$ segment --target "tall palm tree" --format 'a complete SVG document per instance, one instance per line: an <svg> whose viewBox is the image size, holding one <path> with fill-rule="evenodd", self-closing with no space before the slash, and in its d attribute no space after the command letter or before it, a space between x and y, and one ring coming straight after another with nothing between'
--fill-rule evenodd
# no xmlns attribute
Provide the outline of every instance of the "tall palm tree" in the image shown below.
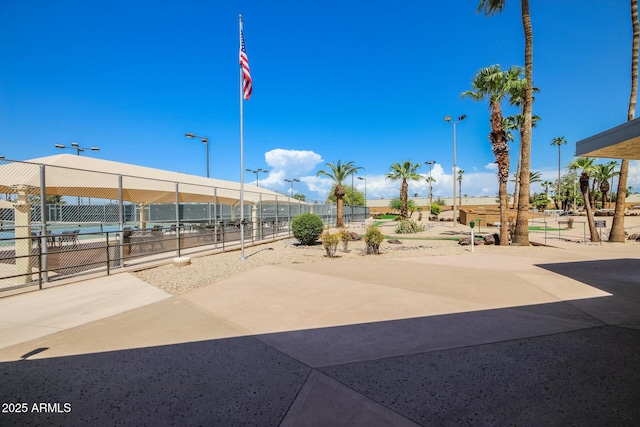
<svg viewBox="0 0 640 427"><path fill-rule="evenodd" d="M594 159L587 157L577 157L572 163L573 169L582 169L579 181L580 183L580 189L583 195L584 203L592 243L593 242L601 242L595 226L595 222L593 214L593 210L591 205L589 191L590 174L594 167L593 165Z"/></svg>
<svg viewBox="0 0 640 427"><path fill-rule="evenodd" d="M459 185L459 206L463 205L462 204L462 193L461 189L462 185L462 177L465 172L464 170L460 169L459 168L457 178Z"/></svg>
<svg viewBox="0 0 640 427"><path fill-rule="evenodd" d="M498 64L479 70L472 82L472 90L463 92L462 97L470 97L478 102L488 98L491 111L490 120L491 130L489 137L498 168L498 172L500 207L500 245L509 245L508 232L508 202L507 183L509 176L509 150L506 133L504 129L501 102L508 98L512 90L519 83L522 68L513 66L503 72Z"/></svg>
<svg viewBox="0 0 640 427"><path fill-rule="evenodd" d="M560 198L561 166L561 146L568 144L564 136L560 136L553 139L551 146L558 146L558 174L557 189L555 201L556 209L560 209L559 208L558 202Z"/></svg>
<svg viewBox="0 0 640 427"><path fill-rule="evenodd" d="M408 185L407 180L419 180L423 178L417 173L417 169L420 167L420 163L413 163L410 161L405 161L401 163L395 163L390 166L390 172L386 174L386 178L390 179L393 181L400 180L402 181L400 191L401 210L400 215L403 221L408 217Z"/></svg>
<svg viewBox="0 0 640 427"><path fill-rule="evenodd" d="M348 177L360 170L365 169L361 167L356 167L353 161L349 161L348 163L342 163L340 160L336 163L325 163L329 170L322 170L317 172L317 177L326 176L333 180L335 184L334 194L336 198L337 210L336 227L344 227L343 210L343 198L346 192L343 183L346 179Z"/></svg>
<svg viewBox="0 0 640 427"><path fill-rule="evenodd" d="M620 168L615 208L611 231L609 237L609 242L625 243L624 229L625 213L626 191L629 163L628 159L622 159ZM635 115L638 81L638 52L640 36L640 28L638 16L638 0L631 0L631 13L633 34L632 41L631 89L628 110L628 121L634 120Z"/></svg>
<svg viewBox="0 0 640 427"><path fill-rule="evenodd" d="M524 117L524 125L521 129L521 162L519 192L518 209L513 243L524 246L529 246L528 216L530 192L529 174L530 170L531 146L532 120L533 86L533 33L530 16L529 5L529 0L521 0L521 16L525 42L524 57L526 86L522 100L522 113ZM477 12L484 10L486 15L492 15L502 12L507 0L480 0Z"/></svg>

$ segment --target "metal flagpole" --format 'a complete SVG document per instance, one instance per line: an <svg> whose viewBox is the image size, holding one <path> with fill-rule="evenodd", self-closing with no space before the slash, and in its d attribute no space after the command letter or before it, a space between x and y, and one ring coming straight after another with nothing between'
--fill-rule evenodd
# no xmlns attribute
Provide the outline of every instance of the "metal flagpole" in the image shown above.
<svg viewBox="0 0 640 427"><path fill-rule="evenodd" d="M239 67L240 81L240 232L241 254L240 260L246 260L244 252L244 154L243 115L244 87L243 89L244 74L241 62ZM239 35L240 49L242 49L242 32L243 28L242 23L242 15L239 15Z"/></svg>

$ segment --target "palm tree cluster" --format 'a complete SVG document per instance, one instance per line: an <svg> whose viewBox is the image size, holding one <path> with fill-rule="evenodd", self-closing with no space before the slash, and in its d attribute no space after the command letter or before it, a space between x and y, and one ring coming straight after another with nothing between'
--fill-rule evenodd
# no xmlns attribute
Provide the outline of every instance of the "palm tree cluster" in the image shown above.
<svg viewBox="0 0 640 427"><path fill-rule="evenodd" d="M513 244L529 246L528 215L531 183L534 176L530 168L532 129L540 117L532 114L533 95L538 89L533 87L533 35L528 0L520 0L522 25L524 37L524 68L513 66L503 72L497 64L479 70L473 80L471 90L465 91L462 95L478 101L488 100L490 111L490 129L489 138L498 169L500 208L500 244L509 244L507 221L508 203L507 184L510 163L508 142L514 139L510 131L518 129L520 136L520 148L518 156L514 195L514 206L518 209L513 237ZM593 165L593 160L578 158L572 164L569 170L581 169L580 185L589 219L593 223L592 213L596 184L602 195L602 202L604 207L612 185L608 181L616 174L614 162L604 165ZM356 167L352 161L345 163L327 163L328 170L319 171L317 175L330 177L335 183L333 191L337 204L337 226L343 226L343 199L345 195L344 180L362 168ZM640 37L640 27L638 19L638 0L630 0L633 35L632 46L631 89L627 117L629 121L634 119L636 103L638 78L638 53ZM613 223L609 241L624 242L624 206L628 172L628 159L621 162ZM407 218L408 181L422 178L417 172L420 163L405 162L392 164L386 178L400 181L401 218ZM561 183L560 148L567 143L565 137L556 137L551 144L558 147L558 177L555 200L556 208L561 199L566 207L568 201L562 193ZM490 15L501 13L508 0L479 0L477 11ZM505 100L520 108L520 114L503 118L501 104ZM552 183L546 180L543 184L546 197ZM456 177L454 172L453 180L458 179L461 185L463 170ZM594 180L590 191L588 184L592 176Z"/></svg>
<svg viewBox="0 0 640 427"><path fill-rule="evenodd" d="M508 201L507 184L510 164L507 132L505 130L501 104L505 99L514 102L516 98L520 99L526 83L522 77L523 68L514 66L504 71L500 69L500 65L493 65L478 71L472 82L472 89L462 93L462 97L469 97L477 101L489 100L490 116L490 129L489 138L498 168L499 195L500 203L500 245L509 245L508 225ZM527 186L530 178L527 176Z"/></svg>

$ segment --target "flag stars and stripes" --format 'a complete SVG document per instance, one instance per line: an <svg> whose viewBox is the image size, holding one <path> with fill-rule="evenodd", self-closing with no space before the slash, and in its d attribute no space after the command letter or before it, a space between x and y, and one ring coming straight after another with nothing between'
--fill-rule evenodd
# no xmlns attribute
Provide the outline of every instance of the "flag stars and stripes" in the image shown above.
<svg viewBox="0 0 640 427"><path fill-rule="evenodd" d="M246 49L244 39L243 32L241 29L240 34L240 40L241 44L240 53L240 64L242 68L243 78L244 83L243 88L243 95L245 100L249 100L252 93L252 82Z"/></svg>

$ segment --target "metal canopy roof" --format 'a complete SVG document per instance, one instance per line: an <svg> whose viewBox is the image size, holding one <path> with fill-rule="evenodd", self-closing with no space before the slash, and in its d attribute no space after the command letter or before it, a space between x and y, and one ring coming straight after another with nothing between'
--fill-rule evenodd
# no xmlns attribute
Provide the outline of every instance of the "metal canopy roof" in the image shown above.
<svg viewBox="0 0 640 427"><path fill-rule="evenodd" d="M612 158L621 159L640 160L640 118L638 118L620 125L595 135L576 142L576 156L584 156L600 158Z"/></svg>

